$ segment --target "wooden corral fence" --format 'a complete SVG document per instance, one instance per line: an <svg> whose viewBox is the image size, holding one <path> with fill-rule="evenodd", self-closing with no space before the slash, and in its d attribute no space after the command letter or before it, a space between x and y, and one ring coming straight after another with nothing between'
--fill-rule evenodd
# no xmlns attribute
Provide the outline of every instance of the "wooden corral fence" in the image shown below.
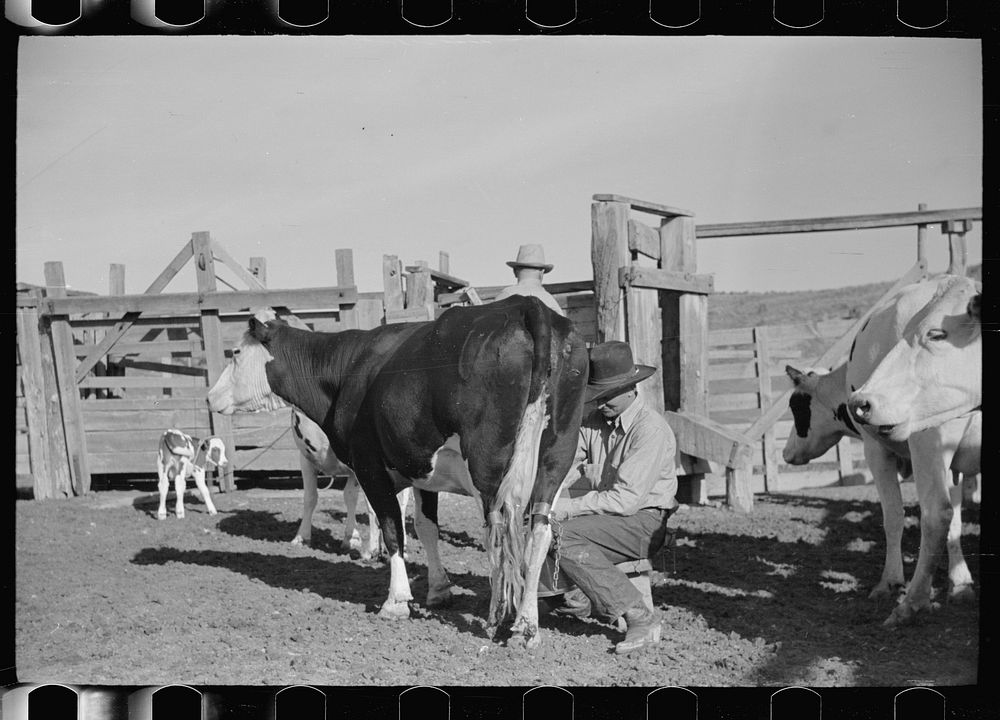
<svg viewBox="0 0 1000 720"><path fill-rule="evenodd" d="M225 417L209 413L204 398L226 363L226 350L239 341L251 307L270 306L291 322L319 331L374 327L385 322L415 321L434 317L451 305L490 302L502 287L476 287L450 274L447 254L442 253L435 269L422 260L406 266L392 254L383 257L383 293L357 293L351 250L335 250L337 286L298 289L267 289L265 259L253 257L246 269L206 232L197 232L142 295L124 295L124 266L112 265L107 297L68 292L61 262L45 263L45 288L17 288L19 460L18 474L30 473L35 499L88 493L92 474L155 473L155 450L161 431L174 426L198 436L219 434L230 449L231 465L218 477L222 491L232 489L234 471L298 471L300 459L289 432L288 412ZM965 233L982 215L981 208L802 220L696 226L691 212L616 195L595 195L591 206L593 279L546 285L589 343L622 338L630 343L637 360L662 371L638 386L646 401L665 413L677 436L682 484L696 502L707 499L705 479L713 464L725 473L727 503L744 511L752 508L754 460L761 452L767 488L774 488L777 423L788 411L781 357L779 338L762 329L750 330L752 358L742 336L723 346L708 331L707 306L714 280L697 272L697 240L714 237L917 225L917 261L894 287L926 275L926 227L940 223L952 249L951 272L965 272ZM811 365L832 365L842 357L867 313L852 324ZM195 268L198 292L164 294L167 285L188 262ZM714 396L748 386L756 407L728 407ZM215 272L217 260L247 289L238 289ZM744 366L736 378L724 375L719 362ZM742 411L737 418L719 413Z"/></svg>

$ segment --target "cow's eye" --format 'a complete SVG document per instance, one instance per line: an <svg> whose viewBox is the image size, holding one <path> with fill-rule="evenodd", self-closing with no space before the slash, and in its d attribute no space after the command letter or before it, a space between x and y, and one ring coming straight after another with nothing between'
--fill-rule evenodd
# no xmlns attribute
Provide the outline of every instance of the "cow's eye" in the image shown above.
<svg viewBox="0 0 1000 720"><path fill-rule="evenodd" d="M926 335L926 338L931 341L939 341L944 340L948 337L948 333L943 329L939 328L935 328L928 331Z"/></svg>

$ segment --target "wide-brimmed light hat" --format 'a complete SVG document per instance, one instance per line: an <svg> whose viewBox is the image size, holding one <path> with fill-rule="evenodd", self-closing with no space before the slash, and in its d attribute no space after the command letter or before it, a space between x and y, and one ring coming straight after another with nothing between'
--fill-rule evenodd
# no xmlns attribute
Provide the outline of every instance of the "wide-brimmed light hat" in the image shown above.
<svg viewBox="0 0 1000 720"><path fill-rule="evenodd" d="M519 247L516 260L505 263L512 268L524 267L540 269L547 273L553 269L554 265L545 263L544 250L540 244L526 244Z"/></svg>
<svg viewBox="0 0 1000 720"><path fill-rule="evenodd" d="M657 369L651 366L635 364L630 346L626 342L616 341L609 341L593 347L590 351L590 374L586 394L586 402L591 403L611 398L625 391L653 374Z"/></svg>

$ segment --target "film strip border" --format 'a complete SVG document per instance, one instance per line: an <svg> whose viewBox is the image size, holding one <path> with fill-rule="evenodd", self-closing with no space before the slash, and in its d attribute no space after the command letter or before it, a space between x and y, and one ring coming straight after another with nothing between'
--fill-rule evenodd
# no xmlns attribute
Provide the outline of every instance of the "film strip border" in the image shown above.
<svg viewBox="0 0 1000 720"><path fill-rule="evenodd" d="M982 31L983 4L969 0L867 0L863 2L835 2L831 0L621 0L615 3L584 0L5 0L5 19L23 33L118 34L318 33L343 34L371 32L390 33L463 33L550 32L574 34L712 34L790 34L917 35L978 36Z"/></svg>
<svg viewBox="0 0 1000 720"><path fill-rule="evenodd" d="M871 688L693 689L678 687L635 689L566 688L550 686L530 688L441 688L426 686L407 688L325 688L297 685L282 688L242 687L194 687L178 684L158 687L110 688L48 684L19 686L6 691L2 699L2 717L6 720L210 720L225 718L250 718L264 720L326 720L330 718L397 718L401 720L453 720L479 718L522 720L569 720L631 718L674 720L712 720L725 718L786 720L894 718L898 720L938 720L980 717L977 710L982 700L976 688L939 688L877 689Z"/></svg>

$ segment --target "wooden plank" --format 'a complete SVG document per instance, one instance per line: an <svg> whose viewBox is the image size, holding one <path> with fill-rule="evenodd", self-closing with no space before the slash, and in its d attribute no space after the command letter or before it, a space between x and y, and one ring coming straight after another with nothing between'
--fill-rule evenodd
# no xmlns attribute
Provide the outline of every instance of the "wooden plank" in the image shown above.
<svg viewBox="0 0 1000 720"><path fill-rule="evenodd" d="M660 260L660 236L658 230L652 228L644 223L634 219L628 219L628 247L631 252L641 254L656 261Z"/></svg>
<svg viewBox="0 0 1000 720"><path fill-rule="evenodd" d="M76 369L75 376L77 380L82 379L107 352L139 316L140 312L131 312L126 314L106 335L92 354L79 363ZM173 259L147 289L146 294L156 294L161 292L183 266L192 256L191 242L187 242Z"/></svg>
<svg viewBox="0 0 1000 720"><path fill-rule="evenodd" d="M440 290L454 292L459 289L469 285L468 281L455 277L444 272L432 269L425 265L414 265L405 267L407 272L412 273L419 272L425 270L429 272L432 283Z"/></svg>
<svg viewBox="0 0 1000 720"><path fill-rule="evenodd" d="M198 376L163 375L149 376L110 376L86 377L77 384L79 388L161 388L165 389L191 387L205 387L205 374Z"/></svg>
<svg viewBox="0 0 1000 720"><path fill-rule="evenodd" d="M160 432L172 427L191 433L191 428L201 427L210 428L209 412L206 406L197 405L189 401L189 407L180 409L164 410L154 407L152 402L148 401L146 409L112 412L102 411L93 413L87 409L87 405L95 405L99 402L85 403L84 416L88 438L94 433L113 431L117 432L159 429Z"/></svg>
<svg viewBox="0 0 1000 720"><path fill-rule="evenodd" d="M623 201L594 202L591 207L592 231L591 257L594 279L595 304L597 313L597 329L598 341L625 340L625 317L621 308L623 295L619 279L619 269L628 265L630 261L627 239L629 205Z"/></svg>
<svg viewBox="0 0 1000 720"><path fill-rule="evenodd" d="M739 431L745 434L756 421L760 418L761 414L760 409L755 407L733 408L729 409L723 408L718 409L712 408L709 414L712 419L723 425L730 426L740 426ZM779 418L792 418L786 402L783 413ZM717 402L713 398L711 402Z"/></svg>
<svg viewBox="0 0 1000 720"><path fill-rule="evenodd" d="M78 313L107 312L111 313L187 314L193 309L236 312L259 307L334 308L355 303L357 294L355 287L316 287L312 288L235 291L206 291L157 295L128 295L113 297L47 298L42 302L46 312L56 315L66 315ZM103 341L99 347L105 347Z"/></svg>
<svg viewBox="0 0 1000 720"><path fill-rule="evenodd" d="M358 329L367 330L372 329L381 325L384 317L384 312L381 300L363 299L359 299L354 308L358 316L356 316Z"/></svg>
<svg viewBox="0 0 1000 720"><path fill-rule="evenodd" d="M751 439L706 417L683 413L666 411L664 415L675 435L678 450L687 454L730 467L735 467L752 460L753 450Z"/></svg>
<svg viewBox="0 0 1000 720"><path fill-rule="evenodd" d="M202 335L204 342L208 373L208 387L213 386L224 370L226 362L218 308L202 308L201 313ZM216 275L213 256L213 245L209 232L197 232L192 235L191 243L195 262L198 292L204 295L214 294L216 287ZM220 437L227 447L233 447L233 437L231 416L211 413L212 433ZM216 470L216 474L220 476L220 487L224 493L234 489L233 468L229 465L221 471ZM269 301L258 305L272 305ZM255 291L259 293L268 294L268 291ZM250 303L249 307L255 307L255 303ZM288 304L282 302L273 304Z"/></svg>
<svg viewBox="0 0 1000 720"><path fill-rule="evenodd" d="M759 401L756 389L751 392L739 394L732 393L723 395L717 394L712 394L709 396L708 407L710 414L714 417L717 411L736 410L756 410L757 415L760 415Z"/></svg>
<svg viewBox="0 0 1000 720"><path fill-rule="evenodd" d="M219 242L212 240L212 250L213 256L221 260L246 286L252 290L257 290L266 289L266 286L262 280L250 270L244 269L242 265L231 256Z"/></svg>
<svg viewBox="0 0 1000 720"><path fill-rule="evenodd" d="M619 268L619 285L623 287L629 286L662 290L670 290L688 293L709 294L714 293L714 279L712 275L696 275L666 270L633 266Z"/></svg>
<svg viewBox="0 0 1000 720"><path fill-rule="evenodd" d="M25 401L26 421L28 432L28 447L30 471L32 475L34 498L40 500L56 497L57 480L50 458L50 447L47 441L47 416L45 396L41 340L37 308L19 307L16 311L18 349L21 355L22 367L21 377Z"/></svg>
<svg viewBox="0 0 1000 720"><path fill-rule="evenodd" d="M695 214L690 211L655 203L639 200L616 194L596 194L591 197L595 201L600 202L625 204L632 209L664 217L687 216L692 216Z"/></svg>
<svg viewBox="0 0 1000 720"><path fill-rule="evenodd" d="M112 414L125 413L136 410L157 413L162 412L204 407L207 413L207 407L205 403L208 388L202 385L200 394L189 397L158 397L154 399L146 398L119 398L103 399L82 405L85 421L88 427L94 422L93 418L102 414Z"/></svg>
<svg viewBox="0 0 1000 720"><path fill-rule="evenodd" d="M926 262L918 260L894 285L859 318L852 324L851 328L828 349L814 364L818 366L826 366L845 356L857 332L867 321L882 299L894 294L901 288L926 274ZM758 437L779 417L787 411L787 401L792 391L788 390L779 396L746 433L752 437Z"/></svg>
<svg viewBox="0 0 1000 720"><path fill-rule="evenodd" d="M703 224L696 227L697 237L701 238L834 231L936 224L951 220L982 220L982 207L970 207L935 211L890 213L784 220L713 224Z"/></svg>
<svg viewBox="0 0 1000 720"><path fill-rule="evenodd" d="M660 269L686 273L695 273L697 269L697 245L694 221L691 217L664 218L659 229L660 237Z"/></svg>
<svg viewBox="0 0 1000 720"><path fill-rule="evenodd" d="M429 316L433 318L435 294L434 296L435 287L429 268L424 264L418 264L416 270L408 270L406 277L405 300L407 309L426 308Z"/></svg>
<svg viewBox="0 0 1000 720"><path fill-rule="evenodd" d="M707 354L707 337L708 297L704 295L689 294L685 293L678 298L679 321L680 387L680 410L699 415L707 415L708 401L707 378L708 371Z"/></svg>
<svg viewBox="0 0 1000 720"><path fill-rule="evenodd" d="M709 392L712 397L750 393L757 394L760 389L759 377L755 372L749 377L743 378L709 379ZM772 368L768 378L772 393L776 391L782 392L792 387L792 383L783 373L779 375L777 368Z"/></svg>
<svg viewBox="0 0 1000 720"><path fill-rule="evenodd" d="M949 265L946 273L957 275L965 276L967 268L967 252L965 232L956 232L954 233L948 232L949 250Z"/></svg>
<svg viewBox="0 0 1000 720"><path fill-rule="evenodd" d="M664 411L664 396L662 342L662 324L658 293L653 290L630 288L625 292L625 306L627 338L636 363L652 366L658 371L637 386L639 396L655 411L660 412Z"/></svg>
<svg viewBox="0 0 1000 720"><path fill-rule="evenodd" d="M384 308L386 313L401 310L405 307L403 285L403 276L402 265L396 255L383 255L383 268Z"/></svg>
<svg viewBox="0 0 1000 720"><path fill-rule="evenodd" d="M335 249L335 261L337 285L342 287L355 285L353 258L353 251L349 249ZM353 306L341 308L341 321L346 329L356 329L358 325L357 309Z"/></svg>
<svg viewBox="0 0 1000 720"><path fill-rule="evenodd" d="M435 319L433 305L425 305L414 308L410 308L393 311L387 311L385 317L386 323L400 323L431 320Z"/></svg>
<svg viewBox="0 0 1000 720"><path fill-rule="evenodd" d="M67 452L67 459L74 492L80 496L90 492L90 474L88 469L86 440L80 405L80 395L74 372L76 363L73 351L72 331L66 315L52 316L50 324L53 347L53 359ZM66 292L62 262L45 262L44 269L47 297L64 297Z"/></svg>
<svg viewBox="0 0 1000 720"><path fill-rule="evenodd" d="M121 365L129 369L155 372L168 373L185 376L201 378L208 377L205 368L190 366L192 365L181 365L141 360L130 358L126 358L121 361Z"/></svg>
<svg viewBox="0 0 1000 720"><path fill-rule="evenodd" d="M927 224L917 224L917 255L918 261L922 260L926 261L926 246ZM918 211L922 212L926 211L927 207L926 203L918 203Z"/></svg>
<svg viewBox="0 0 1000 720"><path fill-rule="evenodd" d="M119 342L114 346L115 355L156 356L167 354L178 356L192 355L197 356L203 353L202 343L200 339L195 340L175 340L139 342ZM86 357L97 345L74 345L74 352L77 357Z"/></svg>

